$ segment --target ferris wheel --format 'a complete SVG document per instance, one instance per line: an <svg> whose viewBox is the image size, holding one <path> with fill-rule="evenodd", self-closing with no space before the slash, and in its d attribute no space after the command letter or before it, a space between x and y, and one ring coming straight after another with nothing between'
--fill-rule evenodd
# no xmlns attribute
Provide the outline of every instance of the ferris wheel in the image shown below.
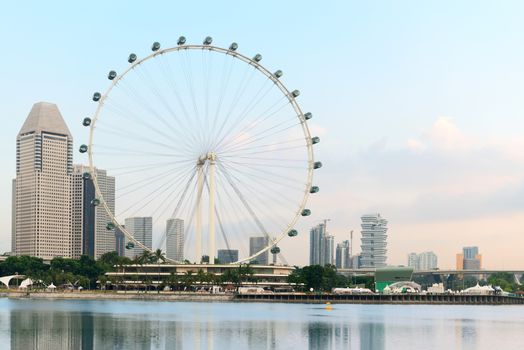
<svg viewBox="0 0 524 350"><path fill-rule="evenodd" d="M142 58L133 53L128 56L128 66L119 74L112 70L107 74L111 84L104 93L95 92L92 98L98 104L94 116L83 119L83 125L90 128L89 142L80 146L80 152L88 154L91 172L84 176L92 178L97 196L91 204L103 206L108 215L107 230L117 229L125 235L127 249L153 250L152 243L145 242L127 222L134 218L148 218L158 248L162 248L175 220L182 226L182 238L177 249L182 255L168 259L173 262L188 260L199 263L206 254L211 264L216 260L217 249L236 250L235 263L252 261L262 254L280 254L279 242L285 237L297 237L296 223L301 216L308 216L312 213L306 206L308 195L320 191L313 183L313 172L323 165L314 159L313 146L321 140L311 135L307 123L312 117L312 113L303 113L297 102L300 91L287 89L282 82L283 71L271 71L262 66L260 53L250 57L237 52L238 46L235 42L225 48L212 45L212 37L206 37L202 44L188 44L182 35L174 47L163 49L158 42L153 43L150 54ZM102 169L115 178L115 199L104 198L106 185L96 169ZM254 250L249 243L250 237L262 238Z"/></svg>

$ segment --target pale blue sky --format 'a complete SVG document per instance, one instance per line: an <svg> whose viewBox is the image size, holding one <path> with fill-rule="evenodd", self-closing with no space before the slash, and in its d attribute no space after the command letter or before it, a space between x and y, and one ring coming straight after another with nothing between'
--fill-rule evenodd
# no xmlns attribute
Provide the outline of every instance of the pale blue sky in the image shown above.
<svg viewBox="0 0 524 350"><path fill-rule="evenodd" d="M146 53L154 40L166 46L174 45L179 35L185 35L190 42L198 42L210 34L220 46L237 41L243 54L263 53L265 66L284 70L286 86L301 89L300 105L315 114L313 129L323 138L316 156L326 164L316 179L323 192L310 203L314 216L303 225L301 243L304 255L289 254L288 260L297 263L307 263L307 228L327 216L337 241L344 239L349 227L358 231L359 216L368 211L379 211L390 220L390 263L403 264L409 251L436 250L444 267L453 265L453 255L464 245L478 244L490 267L523 266L518 246L523 245L524 193L524 158L521 154L524 120L523 116L524 4L519 1L359 1L171 2L90 1L83 5L65 2L27 2L22 5L13 2L3 4L0 14L0 98L3 126L0 130L1 153L0 160L5 165L0 175L2 202L0 209L1 251L10 250L10 179L15 175L15 137L33 103L42 100L57 103L79 146L88 136L80 126L81 119L94 111L91 93L107 86L105 75L109 69L123 69L129 52ZM508 240L499 243L503 233ZM84 161L75 154L75 162Z"/></svg>

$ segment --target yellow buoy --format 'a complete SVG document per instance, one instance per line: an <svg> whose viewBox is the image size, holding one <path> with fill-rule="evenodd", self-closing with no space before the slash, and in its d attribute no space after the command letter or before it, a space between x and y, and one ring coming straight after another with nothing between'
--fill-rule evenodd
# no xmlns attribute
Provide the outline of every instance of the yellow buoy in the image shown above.
<svg viewBox="0 0 524 350"><path fill-rule="evenodd" d="M329 311L332 310L332 307L330 302L327 302L325 308L325 309Z"/></svg>

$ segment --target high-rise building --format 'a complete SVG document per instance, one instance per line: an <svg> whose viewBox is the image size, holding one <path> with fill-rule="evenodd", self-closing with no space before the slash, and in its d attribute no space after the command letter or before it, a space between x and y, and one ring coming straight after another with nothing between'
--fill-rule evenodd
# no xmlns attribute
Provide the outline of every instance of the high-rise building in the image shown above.
<svg viewBox="0 0 524 350"><path fill-rule="evenodd" d="M433 252L431 251L427 251L429 252L424 252L418 255L418 270L432 270L437 269L438 265L438 259L437 255Z"/></svg>
<svg viewBox="0 0 524 350"><path fill-rule="evenodd" d="M314 227L310 231L310 265L320 265L324 266L329 264L333 264L334 241L334 237L327 234L326 227L326 221Z"/></svg>
<svg viewBox="0 0 524 350"><path fill-rule="evenodd" d="M135 239L143 244L147 247L151 249L152 247L152 217L133 217L125 219L125 228ZM144 252L144 249L136 246L131 249L126 249L125 256L132 259L140 255ZM126 246L129 241L130 240L126 239Z"/></svg>
<svg viewBox="0 0 524 350"><path fill-rule="evenodd" d="M126 251L125 247L126 243L126 239L124 233L120 230L119 226L115 227L115 249L118 255L124 257ZM124 227L125 229L125 224Z"/></svg>
<svg viewBox="0 0 524 350"><path fill-rule="evenodd" d="M96 196L93 177L88 166L80 165L75 165L73 169L72 204L73 248L73 257L77 258L81 255L88 255L97 259L103 254L116 250L116 241L114 229L108 230L106 226L111 220L107 212L103 206L93 206L92 201ZM110 210L114 213L115 209L115 178L107 175L106 170L96 169L96 177L103 199Z"/></svg>
<svg viewBox="0 0 524 350"><path fill-rule="evenodd" d="M337 244L336 251L336 264L335 264L337 268L350 268L351 264L350 249L350 244L349 240L346 240L342 242Z"/></svg>
<svg viewBox="0 0 524 350"><path fill-rule="evenodd" d="M51 260L55 256L72 257L73 252L71 186L73 167L73 138L56 105L51 103L41 102L34 104L17 137L16 153L15 222L15 253L19 255L29 255Z"/></svg>
<svg viewBox="0 0 524 350"><path fill-rule="evenodd" d="M361 247L362 267L366 268L373 267L385 267L387 258L387 220L381 217L377 212L376 214L368 214L361 217L362 222L361 225L362 229L361 234Z"/></svg>
<svg viewBox="0 0 524 350"><path fill-rule="evenodd" d="M408 261L407 265L408 267L412 267L415 270L419 269L418 268L418 257L417 253L413 252L408 254Z"/></svg>
<svg viewBox="0 0 524 350"><path fill-rule="evenodd" d="M167 220L166 226L166 257L181 263L184 259L184 220L176 218Z"/></svg>
<svg viewBox="0 0 524 350"><path fill-rule="evenodd" d="M262 237L250 237L250 242L249 246L250 252L250 256L257 253L258 252L268 246L269 242L269 241L268 237L260 236ZM268 265L269 258L269 254L267 250L265 252L257 256L253 261L260 265Z"/></svg>
<svg viewBox="0 0 524 350"><path fill-rule="evenodd" d="M12 179L12 197L11 228L11 251L13 254L16 250L16 179Z"/></svg>
<svg viewBox="0 0 524 350"><path fill-rule="evenodd" d="M482 256L479 252L479 248L475 246L465 247L464 246L462 254L457 254L456 259L456 270L480 270L482 267Z"/></svg>
<svg viewBox="0 0 524 350"><path fill-rule="evenodd" d="M429 252L424 252L419 254L413 253L408 254L408 266L413 268L415 270L430 270L437 269L438 263L438 259L435 253L431 251L427 251Z"/></svg>
<svg viewBox="0 0 524 350"><path fill-rule="evenodd" d="M232 249L219 249L217 252L217 258L221 264L227 264L232 263L238 261L238 250Z"/></svg>
<svg viewBox="0 0 524 350"><path fill-rule="evenodd" d="M354 269L358 269L362 266L361 261L361 255L359 254L357 255L355 255L351 256L351 268Z"/></svg>

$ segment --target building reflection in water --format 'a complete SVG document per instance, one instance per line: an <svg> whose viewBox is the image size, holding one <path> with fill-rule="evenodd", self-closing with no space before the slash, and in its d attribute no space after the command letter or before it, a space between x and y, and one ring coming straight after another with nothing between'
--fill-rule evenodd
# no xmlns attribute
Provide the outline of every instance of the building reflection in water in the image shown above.
<svg viewBox="0 0 524 350"><path fill-rule="evenodd" d="M10 333L11 349L167 349L234 349L245 348L270 350L290 348L315 350L346 349L385 349L385 330L383 322L348 322L348 319L332 318L311 321L269 320L225 320L208 315L194 315L188 319L171 314L152 314L136 313L118 314L94 312L82 312L50 310L11 310L5 325Z"/></svg>

